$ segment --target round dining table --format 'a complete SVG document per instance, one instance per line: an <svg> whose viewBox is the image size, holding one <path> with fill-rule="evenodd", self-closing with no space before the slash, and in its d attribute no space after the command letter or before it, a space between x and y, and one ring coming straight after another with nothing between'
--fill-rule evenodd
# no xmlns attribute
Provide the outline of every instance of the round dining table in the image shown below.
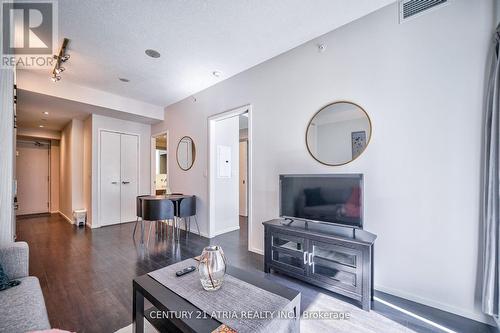
<svg viewBox="0 0 500 333"><path fill-rule="evenodd" d="M175 211L178 212L179 210L179 204L182 199L187 198L193 197L193 195L175 194L167 194L163 195L152 195L140 196L140 200L142 201L147 200L168 200L173 202L174 203ZM143 243L144 231L144 221L141 221L141 240Z"/></svg>

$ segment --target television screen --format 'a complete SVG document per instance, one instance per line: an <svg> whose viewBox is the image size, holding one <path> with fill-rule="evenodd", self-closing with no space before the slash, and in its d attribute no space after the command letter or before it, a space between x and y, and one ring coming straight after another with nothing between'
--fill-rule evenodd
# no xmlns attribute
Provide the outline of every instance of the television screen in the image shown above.
<svg viewBox="0 0 500 333"><path fill-rule="evenodd" d="M363 178L363 174L345 174L333 175L280 175L280 217L286 218L307 220L317 222L338 224L356 228L362 228L363 224L363 208L362 204Z"/></svg>

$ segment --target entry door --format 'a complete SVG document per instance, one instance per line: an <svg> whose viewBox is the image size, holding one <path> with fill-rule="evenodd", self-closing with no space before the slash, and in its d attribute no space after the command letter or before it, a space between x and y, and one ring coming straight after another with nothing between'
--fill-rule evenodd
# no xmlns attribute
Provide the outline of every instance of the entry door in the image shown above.
<svg viewBox="0 0 500 333"><path fill-rule="evenodd" d="M100 134L100 225L109 225L121 222L121 157L121 134L118 133L102 131Z"/></svg>
<svg viewBox="0 0 500 333"><path fill-rule="evenodd" d="M16 172L17 180L17 197L19 207L15 215L19 215L45 213L49 213L49 151L49 143L37 144L34 142L17 142Z"/></svg>
<svg viewBox="0 0 500 333"><path fill-rule="evenodd" d="M247 159L248 155L248 141L243 141L239 143L239 204L239 216L248 216L247 207L247 191L248 186L247 171L247 167L248 163Z"/></svg>
<svg viewBox="0 0 500 333"><path fill-rule="evenodd" d="M138 194L138 178L138 137L134 135L121 134L121 222L128 222L136 220L136 197Z"/></svg>

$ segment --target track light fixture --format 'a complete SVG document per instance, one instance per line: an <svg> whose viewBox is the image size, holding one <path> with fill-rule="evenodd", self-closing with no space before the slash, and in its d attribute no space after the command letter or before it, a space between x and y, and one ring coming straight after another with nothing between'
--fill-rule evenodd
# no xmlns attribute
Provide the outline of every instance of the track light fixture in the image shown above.
<svg viewBox="0 0 500 333"><path fill-rule="evenodd" d="M65 71L65 68L61 66L61 64L66 62L70 59L70 55L66 53L66 49L70 39L64 38L63 42L60 49L59 50L58 54L53 56L54 60L55 58L55 63L51 73L50 79L54 82L60 81L62 77L58 75Z"/></svg>
<svg viewBox="0 0 500 333"><path fill-rule="evenodd" d="M54 82L57 82L61 80L61 76L55 75L55 74L51 76L51 80Z"/></svg>

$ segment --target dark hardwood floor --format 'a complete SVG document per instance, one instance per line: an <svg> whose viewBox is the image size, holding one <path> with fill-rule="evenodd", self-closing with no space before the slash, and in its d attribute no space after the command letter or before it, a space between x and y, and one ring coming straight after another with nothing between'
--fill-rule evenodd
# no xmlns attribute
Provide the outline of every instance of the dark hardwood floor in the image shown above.
<svg viewBox="0 0 500 333"><path fill-rule="evenodd" d="M52 327L59 328L81 333L90 332L113 332L131 323L132 291L132 278L171 264L200 254L203 248L210 244L218 244L222 246L230 264L244 269L262 271L263 267L263 256L247 251L247 231L245 219L240 219L240 230L209 239L192 234L187 237L182 231L180 243L175 244L170 239L166 241L151 239L149 246L144 246L139 243L139 230L135 242L132 237L134 222L96 229L78 228L68 223L59 214L45 216L22 219L17 222L17 232L18 240L27 241L30 247L30 274L38 277L42 287ZM442 311L419 305L388 295L377 293L380 298L389 298L391 302L431 318L435 316L441 323L459 332L493 332L490 327ZM417 332L443 332L408 316L375 301L373 310ZM302 291L303 310L321 293L331 293L299 281L274 274L270 278Z"/></svg>
<svg viewBox="0 0 500 333"><path fill-rule="evenodd" d="M241 228L241 233L237 231L230 234L222 235L211 240L190 233L187 239L182 231L180 243L169 241L158 241L152 238L148 247L140 245L138 229L135 242L132 237L133 223L129 223L96 229L78 228L68 223L60 215L55 214L50 216L22 219L17 222L17 232L18 240L28 242L30 249L30 274L38 277L42 287L52 327L81 332L113 332L131 323L132 291L132 279L175 262L199 255L204 247L212 243L222 244L229 261L235 266L244 267L262 267L262 256L246 251L246 227Z"/></svg>

